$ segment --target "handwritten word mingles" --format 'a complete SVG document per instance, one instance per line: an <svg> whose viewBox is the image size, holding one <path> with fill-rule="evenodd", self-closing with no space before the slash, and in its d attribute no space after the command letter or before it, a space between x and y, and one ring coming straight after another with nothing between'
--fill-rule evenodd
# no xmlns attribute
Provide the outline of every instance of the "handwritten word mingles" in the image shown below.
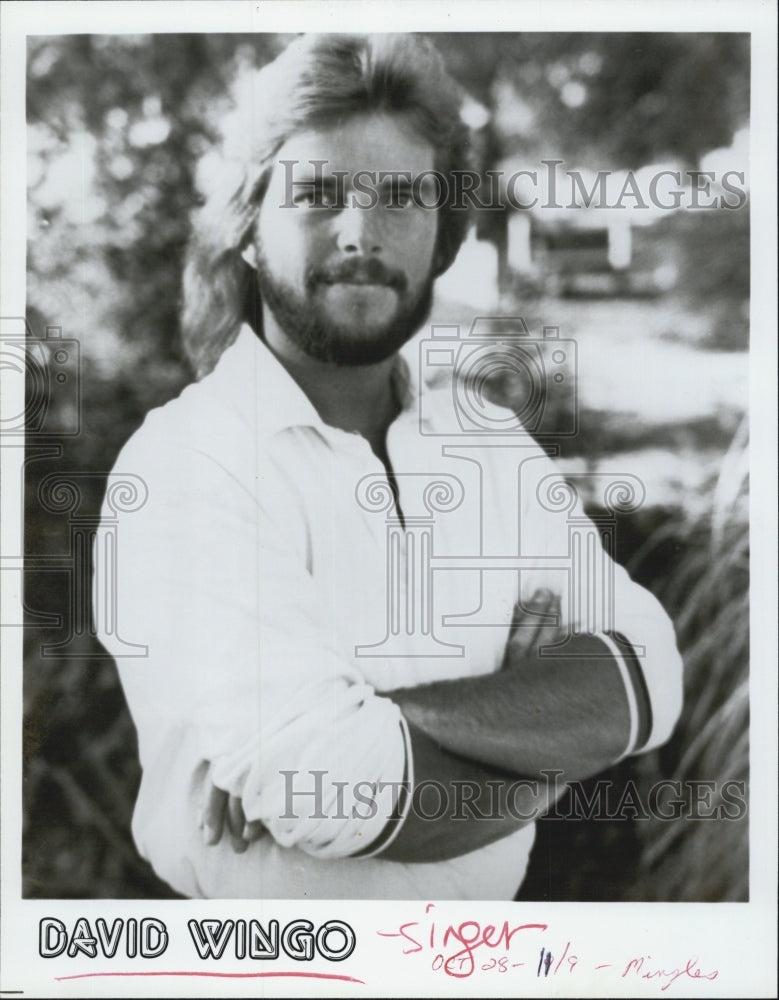
<svg viewBox="0 0 779 1000"><path fill-rule="evenodd" d="M654 967L651 955L630 959L621 975L621 978L637 977L646 980L664 981L660 991L665 991L677 980L682 977L700 980L712 981L716 979L719 971L715 970L707 973L698 968L698 958L689 958L684 965L668 969Z"/></svg>

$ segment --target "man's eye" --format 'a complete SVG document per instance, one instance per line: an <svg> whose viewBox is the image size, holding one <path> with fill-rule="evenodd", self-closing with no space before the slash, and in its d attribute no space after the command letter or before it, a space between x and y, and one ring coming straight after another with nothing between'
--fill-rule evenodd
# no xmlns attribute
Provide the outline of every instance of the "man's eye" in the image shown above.
<svg viewBox="0 0 779 1000"><path fill-rule="evenodd" d="M389 208L400 209L409 207L412 203L412 195L410 189L394 190L386 195L385 206Z"/></svg>
<svg viewBox="0 0 779 1000"><path fill-rule="evenodd" d="M337 201L337 196L336 192L320 190L311 190L298 193L294 199L294 203L303 207L310 208L331 208L335 206Z"/></svg>

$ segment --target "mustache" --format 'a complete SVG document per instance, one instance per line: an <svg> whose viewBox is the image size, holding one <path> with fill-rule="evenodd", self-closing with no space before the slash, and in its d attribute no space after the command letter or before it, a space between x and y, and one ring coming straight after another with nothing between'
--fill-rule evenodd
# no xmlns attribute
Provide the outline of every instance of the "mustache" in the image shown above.
<svg viewBox="0 0 779 1000"><path fill-rule="evenodd" d="M407 286L407 277L402 271L388 266L376 258L348 258L339 262L310 269L307 274L306 283L310 289L319 284L347 283L362 284L378 284L387 286L401 292L405 291Z"/></svg>

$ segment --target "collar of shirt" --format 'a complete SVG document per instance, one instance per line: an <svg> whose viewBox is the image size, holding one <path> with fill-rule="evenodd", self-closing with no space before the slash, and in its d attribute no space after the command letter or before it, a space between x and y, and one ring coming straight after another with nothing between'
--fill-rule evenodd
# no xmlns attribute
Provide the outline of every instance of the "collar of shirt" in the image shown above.
<svg viewBox="0 0 779 1000"><path fill-rule="evenodd" d="M254 332L248 324L244 323L234 344L226 350L218 366L231 395L241 380L252 376L254 383L252 397L254 404L253 420L256 431L260 436L269 437L290 428L312 427L328 440L338 430L326 424L301 388L268 347ZM417 371L418 359L418 345L415 338L398 353L396 364L392 374L394 388L401 405L399 417L413 414L417 411L420 389Z"/></svg>

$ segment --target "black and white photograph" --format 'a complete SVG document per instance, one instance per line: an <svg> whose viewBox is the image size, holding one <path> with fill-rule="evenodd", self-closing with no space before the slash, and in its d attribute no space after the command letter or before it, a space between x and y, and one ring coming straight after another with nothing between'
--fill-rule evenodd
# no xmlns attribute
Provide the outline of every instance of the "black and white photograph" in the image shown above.
<svg viewBox="0 0 779 1000"><path fill-rule="evenodd" d="M589 22L569 4L472 6L398 5L394 19L370 4L225 4L118 4L67 5L4 3L16 53L3 78L3 187L17 163L3 240L3 878L5 922L2 992L42 996L243 995L450 995L460 979L477 995L773 996L776 874L775 417L775 207L775 86L775 13L758 3L656 5L595 5ZM718 945L743 934L750 970Z"/></svg>

